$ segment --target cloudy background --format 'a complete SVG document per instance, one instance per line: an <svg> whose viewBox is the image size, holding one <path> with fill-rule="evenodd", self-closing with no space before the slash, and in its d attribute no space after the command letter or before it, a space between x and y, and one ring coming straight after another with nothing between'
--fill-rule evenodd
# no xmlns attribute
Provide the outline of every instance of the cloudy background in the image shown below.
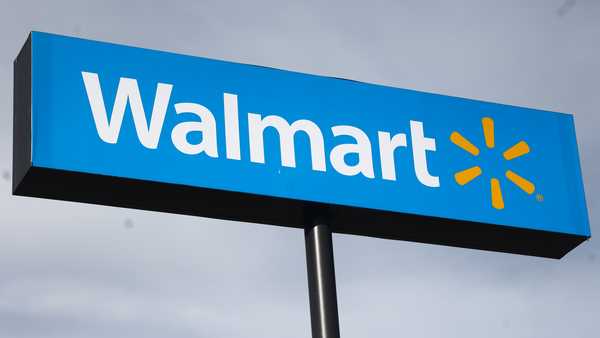
<svg viewBox="0 0 600 338"><path fill-rule="evenodd" d="M591 0L493 1L344 1L334 2L238 1L15 1L3 0L0 9L0 293L0 337L310 337L310 326L303 235L301 230L11 196L12 62L31 29L196 55L504 103L575 113L592 233L600 231L600 111L600 2ZM600 331L600 246L595 239L584 243L561 261L342 235L334 236L341 331L342 337L597 337Z"/></svg>

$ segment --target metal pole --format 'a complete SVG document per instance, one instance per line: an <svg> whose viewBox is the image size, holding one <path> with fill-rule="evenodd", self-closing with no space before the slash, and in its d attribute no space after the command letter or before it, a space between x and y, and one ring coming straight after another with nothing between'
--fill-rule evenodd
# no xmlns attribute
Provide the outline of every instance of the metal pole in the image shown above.
<svg viewBox="0 0 600 338"><path fill-rule="evenodd" d="M323 222L318 222L305 229L305 239L310 306L312 335L313 338L340 338L339 325L334 264L332 244L332 235L328 226Z"/></svg>

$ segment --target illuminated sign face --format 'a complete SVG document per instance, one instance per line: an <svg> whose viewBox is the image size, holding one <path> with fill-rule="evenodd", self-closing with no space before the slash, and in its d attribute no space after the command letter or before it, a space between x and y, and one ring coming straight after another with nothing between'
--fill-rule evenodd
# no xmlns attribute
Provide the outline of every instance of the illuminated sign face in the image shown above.
<svg viewBox="0 0 600 338"><path fill-rule="evenodd" d="M38 33L33 33L15 65L15 194L19 194L298 227L317 217L327 219L337 232L554 257L559 257L590 236L572 116L568 115L362 83Z"/></svg>

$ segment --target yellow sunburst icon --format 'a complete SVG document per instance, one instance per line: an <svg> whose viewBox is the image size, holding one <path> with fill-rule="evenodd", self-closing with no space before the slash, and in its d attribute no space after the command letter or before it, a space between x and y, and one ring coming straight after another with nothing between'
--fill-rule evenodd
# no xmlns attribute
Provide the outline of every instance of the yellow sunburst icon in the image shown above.
<svg viewBox="0 0 600 338"><path fill-rule="evenodd" d="M449 137L452 143L474 156L478 156L480 152L479 148L455 130ZM535 185L530 181L524 178L511 170L507 170L505 173L506 178L526 193L530 195L534 193L535 189ZM492 206L496 209L504 209L504 201L499 179L492 176L490 179L491 199ZM483 174L480 166L474 166L458 172L454 176L455 180L459 185L463 186ZM525 141L521 140L506 150L502 154L504 159L509 161L525 155L530 152L530 147ZM489 117L484 117L481 122L486 146L489 150L495 148L494 120Z"/></svg>

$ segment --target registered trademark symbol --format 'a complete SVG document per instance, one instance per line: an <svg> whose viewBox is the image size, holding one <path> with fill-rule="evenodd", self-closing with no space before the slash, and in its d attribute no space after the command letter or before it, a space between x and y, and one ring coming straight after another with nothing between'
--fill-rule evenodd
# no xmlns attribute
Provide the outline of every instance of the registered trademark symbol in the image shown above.
<svg viewBox="0 0 600 338"><path fill-rule="evenodd" d="M544 196L541 194L537 194L536 196L536 200L539 202L543 202L544 200Z"/></svg>

